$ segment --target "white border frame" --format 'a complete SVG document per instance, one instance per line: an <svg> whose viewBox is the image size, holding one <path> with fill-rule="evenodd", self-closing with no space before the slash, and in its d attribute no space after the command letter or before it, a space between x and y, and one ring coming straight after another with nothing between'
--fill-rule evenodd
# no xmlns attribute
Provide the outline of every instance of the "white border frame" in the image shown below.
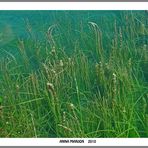
<svg viewBox="0 0 148 148"><path fill-rule="evenodd" d="M1 138L0 141L0 146L148 146L148 139L146 138ZM84 143L70 143L72 142L66 143L62 143L58 142L61 140L84 140ZM96 143L88 143L88 140L96 140Z"/></svg>
<svg viewBox="0 0 148 148"><path fill-rule="evenodd" d="M148 10L148 2L0 2L0 10Z"/></svg>
<svg viewBox="0 0 148 148"><path fill-rule="evenodd" d="M148 139L146 138L0 138L0 146L148 146ZM0 10L148 10L148 2L97 2L1 2L0 5ZM58 141L63 140L71 140L74 139L84 140L84 143L61 143ZM92 139L90 140L96 140L96 143L88 143L88 140Z"/></svg>

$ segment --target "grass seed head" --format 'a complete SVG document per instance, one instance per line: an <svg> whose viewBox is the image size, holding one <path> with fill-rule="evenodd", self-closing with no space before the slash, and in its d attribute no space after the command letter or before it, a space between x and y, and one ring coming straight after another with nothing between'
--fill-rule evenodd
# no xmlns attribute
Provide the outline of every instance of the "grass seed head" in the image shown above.
<svg viewBox="0 0 148 148"><path fill-rule="evenodd" d="M117 74L113 73L113 76L116 77L116 75Z"/></svg>
<svg viewBox="0 0 148 148"><path fill-rule="evenodd" d="M145 25L143 23L141 26L141 34L143 34L144 36L145 30Z"/></svg>
<svg viewBox="0 0 148 148"><path fill-rule="evenodd" d="M65 124L66 118L66 112L64 110L63 115L63 121Z"/></svg>
<svg viewBox="0 0 148 148"><path fill-rule="evenodd" d="M68 58L68 61L71 62L71 58Z"/></svg>
<svg viewBox="0 0 148 148"><path fill-rule="evenodd" d="M116 89L117 81L117 77L115 73L113 73L113 80L112 78L113 82L113 88L112 86L113 90L113 98L116 94Z"/></svg>
<svg viewBox="0 0 148 148"><path fill-rule="evenodd" d="M54 87L52 83L47 82L47 86L48 90L54 91Z"/></svg>
<svg viewBox="0 0 148 148"><path fill-rule="evenodd" d="M62 60L60 60L59 64L62 68L64 65L64 64Z"/></svg>
<svg viewBox="0 0 148 148"><path fill-rule="evenodd" d="M74 104L70 103L70 109L74 110L72 109L74 109Z"/></svg>
<svg viewBox="0 0 148 148"><path fill-rule="evenodd" d="M51 54L54 55L56 54L56 51L54 46L51 51Z"/></svg>
<svg viewBox="0 0 148 148"><path fill-rule="evenodd" d="M53 69L51 69L51 72L54 74L56 74L56 71Z"/></svg>
<svg viewBox="0 0 148 148"><path fill-rule="evenodd" d="M17 83L16 88L19 88L19 85Z"/></svg>

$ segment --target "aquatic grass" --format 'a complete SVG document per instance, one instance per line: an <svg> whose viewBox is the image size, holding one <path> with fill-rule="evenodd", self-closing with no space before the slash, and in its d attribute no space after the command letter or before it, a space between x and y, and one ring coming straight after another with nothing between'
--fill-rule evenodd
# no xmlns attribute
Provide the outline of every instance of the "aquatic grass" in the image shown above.
<svg viewBox="0 0 148 148"><path fill-rule="evenodd" d="M18 54L13 55L14 52L3 50L4 58L0 57L0 81L1 85L0 90L0 98L3 98L0 102L0 116L1 120L0 125L0 137L99 137L148 137L148 115L147 110L148 106L147 95L147 46L145 38L140 37L147 35L147 30L145 23L144 12L142 15L136 12L133 13L122 11L119 17L103 17L99 20L93 16L88 17L87 19L83 18L77 20L74 27L70 19L67 24L63 19L69 18L70 12L62 13L67 18L60 18L59 22L53 24L49 24L44 33L45 36L44 41L39 41L33 32L33 27L28 21L27 28L30 36L26 39L19 39L17 43ZM106 32L105 29L110 30L110 33ZM58 17L56 12L53 17ZM111 23L109 23L109 18L112 18Z"/></svg>

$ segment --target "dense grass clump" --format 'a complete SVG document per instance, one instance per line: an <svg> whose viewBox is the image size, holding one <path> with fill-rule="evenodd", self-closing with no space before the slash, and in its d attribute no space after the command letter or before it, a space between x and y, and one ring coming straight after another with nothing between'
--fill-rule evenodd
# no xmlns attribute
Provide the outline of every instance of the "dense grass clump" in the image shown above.
<svg viewBox="0 0 148 148"><path fill-rule="evenodd" d="M42 32L43 37L42 40L37 37L38 36L33 30L33 25L30 24L28 18L24 32L26 31L26 38L19 38L12 41L6 46L0 48L0 105L0 137L89 137L93 137L97 138L102 137L148 137L148 50L148 27L147 29L148 22L147 11L124 11L114 12L114 16L111 12L104 12L98 11L90 12L82 11L76 12L68 11L64 12L60 11L51 12L53 24L48 27L44 26ZM84 14L82 18L78 18L80 13ZM99 16L99 14L108 13L105 15ZM15 47L15 52L11 48Z"/></svg>

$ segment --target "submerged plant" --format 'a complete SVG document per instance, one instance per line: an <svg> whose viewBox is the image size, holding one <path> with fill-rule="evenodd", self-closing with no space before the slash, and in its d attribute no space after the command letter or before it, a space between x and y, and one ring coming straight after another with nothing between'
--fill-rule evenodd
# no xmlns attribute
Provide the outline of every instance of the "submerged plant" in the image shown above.
<svg viewBox="0 0 148 148"><path fill-rule="evenodd" d="M60 12L56 11L47 16L50 18L44 21L52 20L52 24L57 24L51 26L51 22L45 23L43 27L40 26L37 32L31 22L27 22L27 30L29 35L11 43L10 46L2 47L8 49L15 47L19 50L7 52L6 50L0 50L0 82L1 86L0 95L0 115L1 119L0 126L0 137L85 137L89 138L110 137L148 137L148 115L147 110L148 106L147 97L147 90L148 78L147 69L148 65L147 46L147 36L146 19L142 12L119 12L119 15L110 13L107 15L100 15L100 11L92 12L84 12L79 18L75 12L67 12L69 11ZM69 17L72 13L74 17Z"/></svg>

